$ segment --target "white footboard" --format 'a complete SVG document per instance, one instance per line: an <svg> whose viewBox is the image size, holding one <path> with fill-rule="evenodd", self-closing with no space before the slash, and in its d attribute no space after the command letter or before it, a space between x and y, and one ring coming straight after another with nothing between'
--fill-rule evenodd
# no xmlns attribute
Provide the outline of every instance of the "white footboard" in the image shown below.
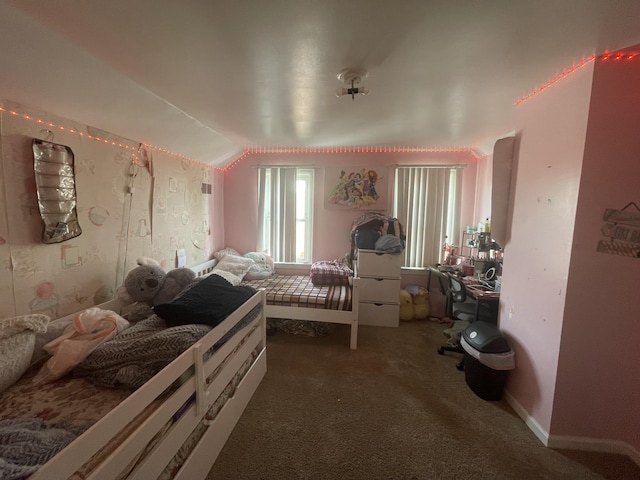
<svg viewBox="0 0 640 480"><path fill-rule="evenodd" d="M147 417L108 457L93 470L88 478L110 480L118 477L123 470L134 464L129 479L156 479L196 427L201 424L210 407L222 393L241 366L245 365L248 358L256 357L233 395L213 420L198 445L187 458L178 477L188 479L205 478L249 400L266 372L266 342L265 297L264 292L258 292L232 314L197 343L187 350L36 472L30 480L43 480L68 479L95 454L133 420L148 408L156 408ZM206 352L257 305L262 305L261 313L212 354ZM149 443L155 436L154 445L149 448Z"/></svg>

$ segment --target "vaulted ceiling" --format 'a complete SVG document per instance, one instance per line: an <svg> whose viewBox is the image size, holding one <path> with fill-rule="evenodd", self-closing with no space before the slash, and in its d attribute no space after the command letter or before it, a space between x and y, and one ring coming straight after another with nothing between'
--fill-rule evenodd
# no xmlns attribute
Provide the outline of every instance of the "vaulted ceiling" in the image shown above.
<svg viewBox="0 0 640 480"><path fill-rule="evenodd" d="M330 0L109 0L0 0L0 98L20 102L114 133L222 167L249 147L313 147L404 146L433 148L472 147L481 150L514 129L514 102L566 69L592 55L640 44L640 0L540 0L536 2L517 0L354 0L344 1ZM346 68L365 70L368 95L336 97L336 88L347 87L336 76Z"/></svg>

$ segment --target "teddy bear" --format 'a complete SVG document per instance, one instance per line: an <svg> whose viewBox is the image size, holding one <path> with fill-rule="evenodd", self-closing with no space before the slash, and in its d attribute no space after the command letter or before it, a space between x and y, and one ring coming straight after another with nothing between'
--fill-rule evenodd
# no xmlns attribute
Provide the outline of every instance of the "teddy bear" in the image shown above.
<svg viewBox="0 0 640 480"><path fill-rule="evenodd" d="M412 296L413 303L414 307L415 317L417 319L423 320L428 318L430 310L429 303L428 291L424 287L420 287L417 293Z"/></svg>
<svg viewBox="0 0 640 480"><path fill-rule="evenodd" d="M399 294L400 308L399 316L400 320L405 321L414 320L415 314L414 307L411 294L407 290L402 289Z"/></svg>
<svg viewBox="0 0 640 480"><path fill-rule="evenodd" d="M164 303L169 303L188 286L197 280L194 272L188 268L179 268L166 272L161 268L159 264L151 259L143 258L137 260L138 265L127 274L124 284L118 291L118 297L126 303L133 303L124 310L122 316L130 321L140 320L153 314L152 307Z"/></svg>

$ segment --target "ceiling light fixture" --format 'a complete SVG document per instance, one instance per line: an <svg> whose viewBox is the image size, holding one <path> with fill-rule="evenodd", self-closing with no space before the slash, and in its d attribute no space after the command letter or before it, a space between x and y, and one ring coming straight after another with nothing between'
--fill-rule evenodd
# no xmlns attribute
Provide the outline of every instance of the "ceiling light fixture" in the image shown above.
<svg viewBox="0 0 640 480"><path fill-rule="evenodd" d="M355 99L355 95L360 94L365 95L369 93L369 90L363 85L359 85L368 77L368 72L364 70L352 69L345 69L338 74L337 78L348 86L348 88L340 87L336 88L336 96L350 95L353 101Z"/></svg>

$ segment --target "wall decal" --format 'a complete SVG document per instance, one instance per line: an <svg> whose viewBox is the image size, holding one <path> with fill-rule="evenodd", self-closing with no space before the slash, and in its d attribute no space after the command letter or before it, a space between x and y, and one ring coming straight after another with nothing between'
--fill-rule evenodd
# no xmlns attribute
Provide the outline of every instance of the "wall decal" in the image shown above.
<svg viewBox="0 0 640 480"><path fill-rule="evenodd" d="M58 316L59 297L54 291L54 284L49 281L43 281L38 284L35 289L35 297L29 302L29 306L31 313L35 313L48 315L52 318L57 318Z"/></svg>
<svg viewBox="0 0 640 480"><path fill-rule="evenodd" d="M598 241L597 251L612 254L631 257L640 258L640 209L635 202L630 202L626 206L619 210L610 208L606 209L603 218L603 225L601 231L605 239Z"/></svg>
<svg viewBox="0 0 640 480"><path fill-rule="evenodd" d="M150 235L151 231L148 226L147 221L146 219L139 219L137 228L136 232L136 236L141 237L145 237Z"/></svg>
<svg viewBox="0 0 640 480"><path fill-rule="evenodd" d="M61 248L61 261L63 269L70 268L80 266L82 263L82 258L79 247L74 246L70 245L62 245Z"/></svg>
<svg viewBox="0 0 640 480"><path fill-rule="evenodd" d="M327 204L343 207L361 209L379 209L381 204L386 206L386 199L381 198L387 193L386 179L387 175L387 169L358 167L344 167L342 168L327 168L325 172L325 194Z"/></svg>
<svg viewBox="0 0 640 480"><path fill-rule="evenodd" d="M108 210L102 207L94 206L89 209L88 215L89 219L93 225L98 226L103 226L108 219L110 215Z"/></svg>

